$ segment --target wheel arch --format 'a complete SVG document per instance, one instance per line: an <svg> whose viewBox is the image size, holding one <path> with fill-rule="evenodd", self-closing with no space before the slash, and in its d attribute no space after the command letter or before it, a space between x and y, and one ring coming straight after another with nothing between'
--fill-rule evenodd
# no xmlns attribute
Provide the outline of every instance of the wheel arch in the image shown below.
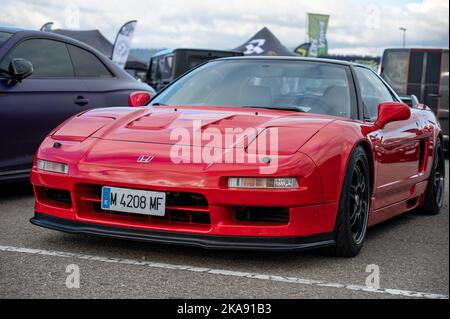
<svg viewBox="0 0 450 319"><path fill-rule="evenodd" d="M361 146L363 149L367 157L369 165L370 177L370 195L372 196L374 191L375 179L375 163L373 153L371 147L371 146L367 140L363 139L362 139L355 144L355 148L353 149L356 149L356 147Z"/></svg>
<svg viewBox="0 0 450 319"><path fill-rule="evenodd" d="M376 159L372 149L372 145L369 139L365 134L359 123L343 121L335 121L322 129L299 150L304 153L308 154L316 164L318 170L323 181L324 189L324 200L327 202L338 202L343 188L345 175L347 171L349 160L355 150L358 146L362 147L367 157L370 166L371 192L372 196L376 182L376 167L375 163Z"/></svg>

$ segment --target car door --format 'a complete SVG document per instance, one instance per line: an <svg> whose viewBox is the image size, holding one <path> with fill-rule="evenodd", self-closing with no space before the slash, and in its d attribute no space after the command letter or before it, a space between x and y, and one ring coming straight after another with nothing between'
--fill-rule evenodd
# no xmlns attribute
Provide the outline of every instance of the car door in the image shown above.
<svg viewBox="0 0 450 319"><path fill-rule="evenodd" d="M377 199L374 209L376 209L400 202L409 198L410 194L411 188L417 181L419 170L419 164L421 153L421 148L420 137L422 133L420 126L420 122L413 111L410 118L411 119L389 123L384 127L370 133L369 137L372 141L375 152L375 174L374 195ZM397 101L396 97L376 74L370 70L362 67L354 67L358 84L365 122L372 123L377 119L378 105L383 102L390 102Z"/></svg>
<svg viewBox="0 0 450 319"><path fill-rule="evenodd" d="M0 145L2 150L0 154L0 171L3 175L8 174L13 170L18 173L25 172L30 169L35 152L40 143L49 132L67 118L90 107L84 83L75 78L71 60L65 43L50 39L35 38L23 40L13 47L0 61L0 67L7 70L10 62L13 58L22 58L30 61L33 65L34 71L32 75L21 82L13 83L5 78L0 79Z"/></svg>
<svg viewBox="0 0 450 319"><path fill-rule="evenodd" d="M128 80L127 78L123 79L115 76L107 66L94 54L83 48L69 44L67 45L74 67L75 75L78 79L82 80L85 85L86 89L90 96L90 102L97 108L101 107L122 106L127 106L129 94L137 90L131 86L132 79Z"/></svg>

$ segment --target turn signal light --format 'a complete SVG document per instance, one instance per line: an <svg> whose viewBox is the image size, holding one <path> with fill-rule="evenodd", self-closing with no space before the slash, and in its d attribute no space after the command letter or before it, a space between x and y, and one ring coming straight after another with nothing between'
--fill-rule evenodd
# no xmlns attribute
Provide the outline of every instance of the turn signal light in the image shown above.
<svg viewBox="0 0 450 319"><path fill-rule="evenodd" d="M228 188L242 188L265 189L287 189L298 188L298 183L296 178L265 178L243 177L232 177L228 179Z"/></svg>
<svg viewBox="0 0 450 319"><path fill-rule="evenodd" d="M68 166L67 164L49 161L38 159L37 162L37 169L43 171L47 171L56 173L67 174L68 172Z"/></svg>

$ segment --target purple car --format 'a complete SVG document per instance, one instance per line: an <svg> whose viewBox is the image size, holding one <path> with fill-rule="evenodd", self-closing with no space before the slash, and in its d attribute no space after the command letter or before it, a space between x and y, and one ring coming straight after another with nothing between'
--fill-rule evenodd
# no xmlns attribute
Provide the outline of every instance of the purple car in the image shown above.
<svg viewBox="0 0 450 319"><path fill-rule="evenodd" d="M50 32L29 31L0 27L0 182L24 179L28 177L33 160L34 154L40 143L51 130L70 116L92 108L119 106L137 106L148 101L156 93L149 85L137 81L97 50L76 40Z"/></svg>

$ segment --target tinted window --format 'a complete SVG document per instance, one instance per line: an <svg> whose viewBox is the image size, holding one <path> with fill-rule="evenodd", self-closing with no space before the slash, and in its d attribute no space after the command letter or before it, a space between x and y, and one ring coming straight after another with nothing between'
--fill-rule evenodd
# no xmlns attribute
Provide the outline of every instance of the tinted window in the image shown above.
<svg viewBox="0 0 450 319"><path fill-rule="evenodd" d="M447 120L448 118L449 102L449 52L448 50L444 50L442 56L441 82L441 97L439 101L439 105L441 109L441 112L446 114Z"/></svg>
<svg viewBox="0 0 450 319"><path fill-rule="evenodd" d="M169 79L172 77L173 63L174 58L172 54L168 56L161 56L156 58L155 61L157 58L156 73L156 80L165 79Z"/></svg>
<svg viewBox="0 0 450 319"><path fill-rule="evenodd" d="M156 58L151 58L148 72L147 77L148 81L155 81L156 79L157 60Z"/></svg>
<svg viewBox="0 0 450 319"><path fill-rule="evenodd" d="M57 41L44 39L31 39L22 42L12 49L7 54L0 64L0 68L7 70L10 62L13 58L22 58L28 60L32 63L34 71L30 78L66 78L74 76L72 64L65 44Z"/></svg>
<svg viewBox="0 0 450 319"><path fill-rule="evenodd" d="M361 92L361 96L363 104L364 110L364 116L368 119L374 120L377 118L378 110L378 105L383 102L391 102L395 100L389 90L382 81L378 78L376 74L372 71L368 69L360 67L356 67L355 70Z"/></svg>
<svg viewBox="0 0 450 319"><path fill-rule="evenodd" d="M191 55L189 56L188 65L188 70L192 69L198 65L199 65L209 60L210 60L210 58L203 56L195 55Z"/></svg>
<svg viewBox="0 0 450 319"><path fill-rule="evenodd" d="M227 61L214 61L202 66L183 77L152 101L156 103L171 105L200 105L277 108L290 108L294 107L305 112L318 113L349 117L351 113L351 103L349 83L347 75L348 67L326 63L299 61L229 60Z"/></svg>
<svg viewBox="0 0 450 319"><path fill-rule="evenodd" d="M402 51L385 51L382 62L382 71L381 75L398 94L407 94L406 90L407 84L408 68L409 52L407 49Z"/></svg>
<svg viewBox="0 0 450 319"><path fill-rule="evenodd" d="M75 70L76 77L101 78L111 78L112 74L98 58L93 54L85 50L72 45L68 45L69 50L73 63Z"/></svg>
<svg viewBox="0 0 450 319"><path fill-rule="evenodd" d="M2 46L4 42L9 39L12 35L12 33L2 32L0 32L0 47Z"/></svg>
<svg viewBox="0 0 450 319"><path fill-rule="evenodd" d="M165 79L171 78L172 76L173 70L173 66L174 56L172 55L165 57L164 67L162 71L162 77Z"/></svg>

